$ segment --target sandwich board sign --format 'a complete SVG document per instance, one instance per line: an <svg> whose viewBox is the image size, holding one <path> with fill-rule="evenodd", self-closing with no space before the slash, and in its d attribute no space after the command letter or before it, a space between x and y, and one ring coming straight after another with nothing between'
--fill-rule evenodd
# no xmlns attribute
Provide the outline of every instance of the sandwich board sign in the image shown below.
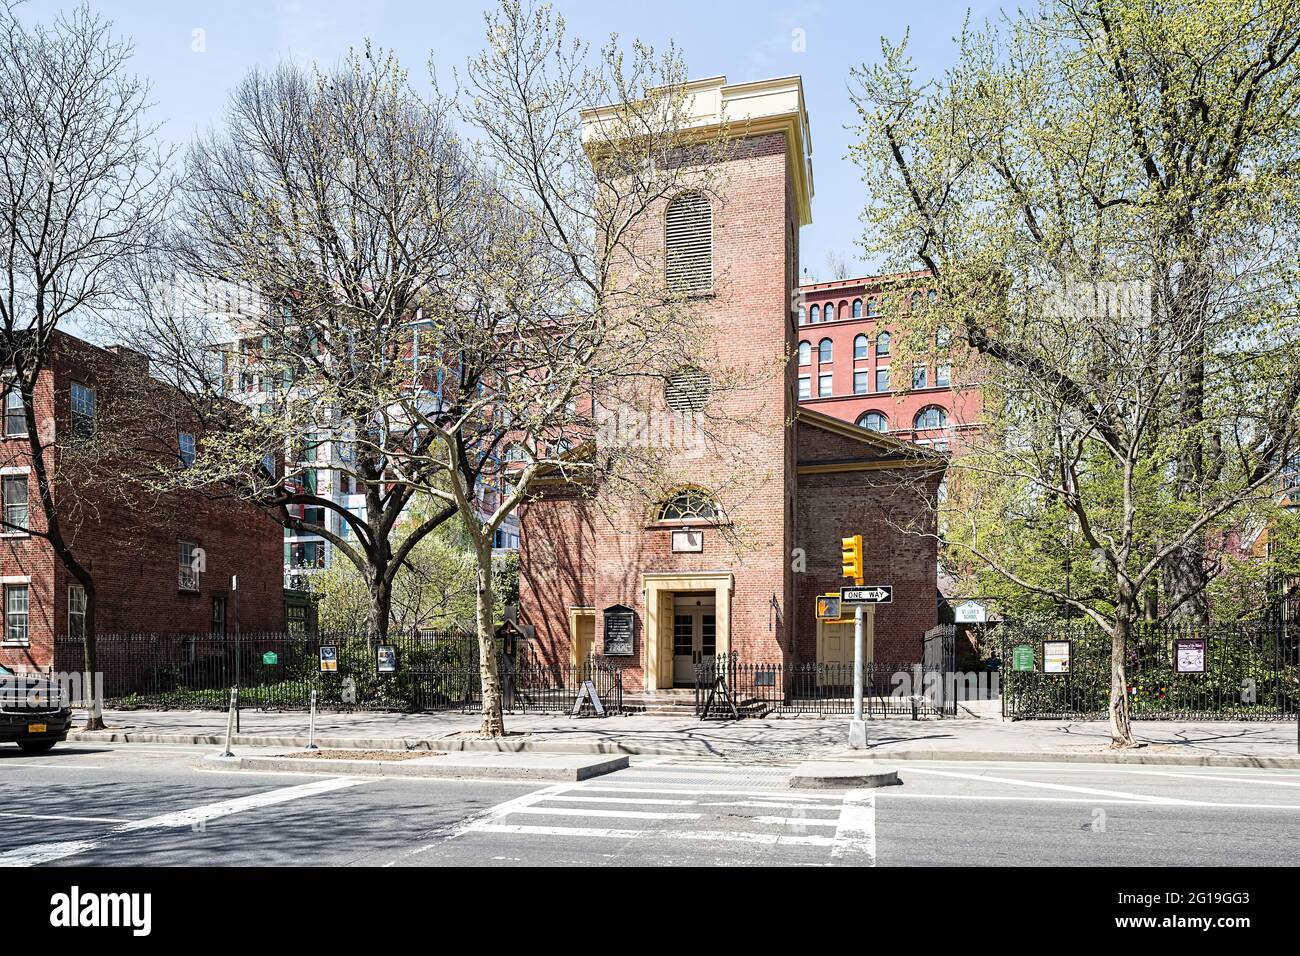
<svg viewBox="0 0 1300 956"><path fill-rule="evenodd" d="M571 711L571 716L581 716L584 703L590 703L597 716L606 717L606 711L592 680L584 680Z"/></svg>
<svg viewBox="0 0 1300 956"><path fill-rule="evenodd" d="M892 585L873 585L869 586L845 586L840 589L841 600L842 604L887 604L892 603Z"/></svg>

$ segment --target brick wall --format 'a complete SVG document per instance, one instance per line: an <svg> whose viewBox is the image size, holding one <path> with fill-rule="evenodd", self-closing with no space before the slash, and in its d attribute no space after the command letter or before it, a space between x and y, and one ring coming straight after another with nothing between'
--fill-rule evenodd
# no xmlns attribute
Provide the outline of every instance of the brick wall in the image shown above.
<svg viewBox="0 0 1300 956"><path fill-rule="evenodd" d="M74 553L96 577L98 632L210 632L214 597L226 598L227 632L234 628L234 602L230 577L238 574L241 627L246 631L283 629L282 551L280 526L258 510L215 489L154 494L139 482L121 482L115 475L128 460L138 469L175 461L178 431L199 432L192 415L169 387L148 378L138 358L101 349L66 335L58 335L34 399L40 433L47 441L46 465L53 479L63 533ZM0 663L43 668L52 665L52 637L68 633L68 588L74 582L45 539L35 535L0 538L0 572L7 578L30 577L29 647L0 647ZM71 381L93 386L96 393L97 439L75 452L67 449ZM205 549L207 565L196 593L180 590L178 541L183 539ZM0 468L29 468L31 463L26 438L0 438ZM29 476L29 514L33 529L44 529L34 478Z"/></svg>

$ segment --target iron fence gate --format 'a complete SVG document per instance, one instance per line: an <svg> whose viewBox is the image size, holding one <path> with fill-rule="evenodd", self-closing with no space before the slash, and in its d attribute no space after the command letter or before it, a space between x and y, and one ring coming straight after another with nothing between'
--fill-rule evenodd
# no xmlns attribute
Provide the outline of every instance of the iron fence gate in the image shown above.
<svg viewBox="0 0 1300 956"><path fill-rule="evenodd" d="M1300 631L1278 624L1236 623L1225 625L1138 626L1124 649L1125 675L1133 719L1205 720L1258 720L1295 718L1300 695ZM985 652L998 655L1004 715L1014 719L1101 719L1107 717L1111 680L1111 637L1092 623L1073 621L1031 624L1005 623L985 639ZM1068 642L1068 673L1044 673L1044 642ZM1177 662L1182 650L1182 668Z"/></svg>

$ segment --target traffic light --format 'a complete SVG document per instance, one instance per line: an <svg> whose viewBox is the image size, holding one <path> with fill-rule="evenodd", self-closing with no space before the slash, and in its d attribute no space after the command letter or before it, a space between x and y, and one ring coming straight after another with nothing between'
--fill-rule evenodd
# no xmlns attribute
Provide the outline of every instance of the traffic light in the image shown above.
<svg viewBox="0 0 1300 956"><path fill-rule="evenodd" d="M842 574L860 586L863 582L863 547L861 535L856 535L842 538Z"/></svg>

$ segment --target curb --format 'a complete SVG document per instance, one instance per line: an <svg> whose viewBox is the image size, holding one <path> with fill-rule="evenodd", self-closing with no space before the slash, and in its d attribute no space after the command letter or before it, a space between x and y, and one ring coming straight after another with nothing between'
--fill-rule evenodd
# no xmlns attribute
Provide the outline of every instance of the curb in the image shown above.
<svg viewBox="0 0 1300 956"><path fill-rule="evenodd" d="M892 761L957 761L1081 763L1300 770L1300 755L1272 756L1210 754L1206 755L1132 752L1061 753L1037 751L876 749L864 753L853 751L826 754L826 760L881 759ZM495 740L470 738L339 738L319 737L314 741L320 748L410 751L423 750L446 752L477 751L508 753L604 754L609 755L695 757L742 760L744 753L729 755L678 746L611 741L555 741L530 739L529 734ZM223 734L204 735L164 734L112 730L87 732L74 730L66 736L69 742L94 743L177 744L221 746L226 742ZM232 739L233 746L304 748L309 744L307 736L235 735ZM788 762L793 763L802 759L793 754Z"/></svg>
<svg viewBox="0 0 1300 956"><path fill-rule="evenodd" d="M901 784L896 770L871 765L866 767L850 762L817 761L801 764L788 780L788 786L797 789L827 789L876 788Z"/></svg>
<svg viewBox="0 0 1300 956"><path fill-rule="evenodd" d="M878 750L872 752L871 757L902 761L956 761L1070 763L1243 768L1300 770L1300 756L1202 755L1130 752L1059 753L1034 751L948 750Z"/></svg>
<svg viewBox="0 0 1300 956"><path fill-rule="evenodd" d="M441 761L434 753L427 758L398 761L297 758L276 757L247 757L214 755L203 758L205 763L233 771L284 771L335 776L373 776L390 778L493 779L560 781L579 781L627 768L629 763L627 756L575 762L571 765L533 765L504 761L498 763Z"/></svg>

